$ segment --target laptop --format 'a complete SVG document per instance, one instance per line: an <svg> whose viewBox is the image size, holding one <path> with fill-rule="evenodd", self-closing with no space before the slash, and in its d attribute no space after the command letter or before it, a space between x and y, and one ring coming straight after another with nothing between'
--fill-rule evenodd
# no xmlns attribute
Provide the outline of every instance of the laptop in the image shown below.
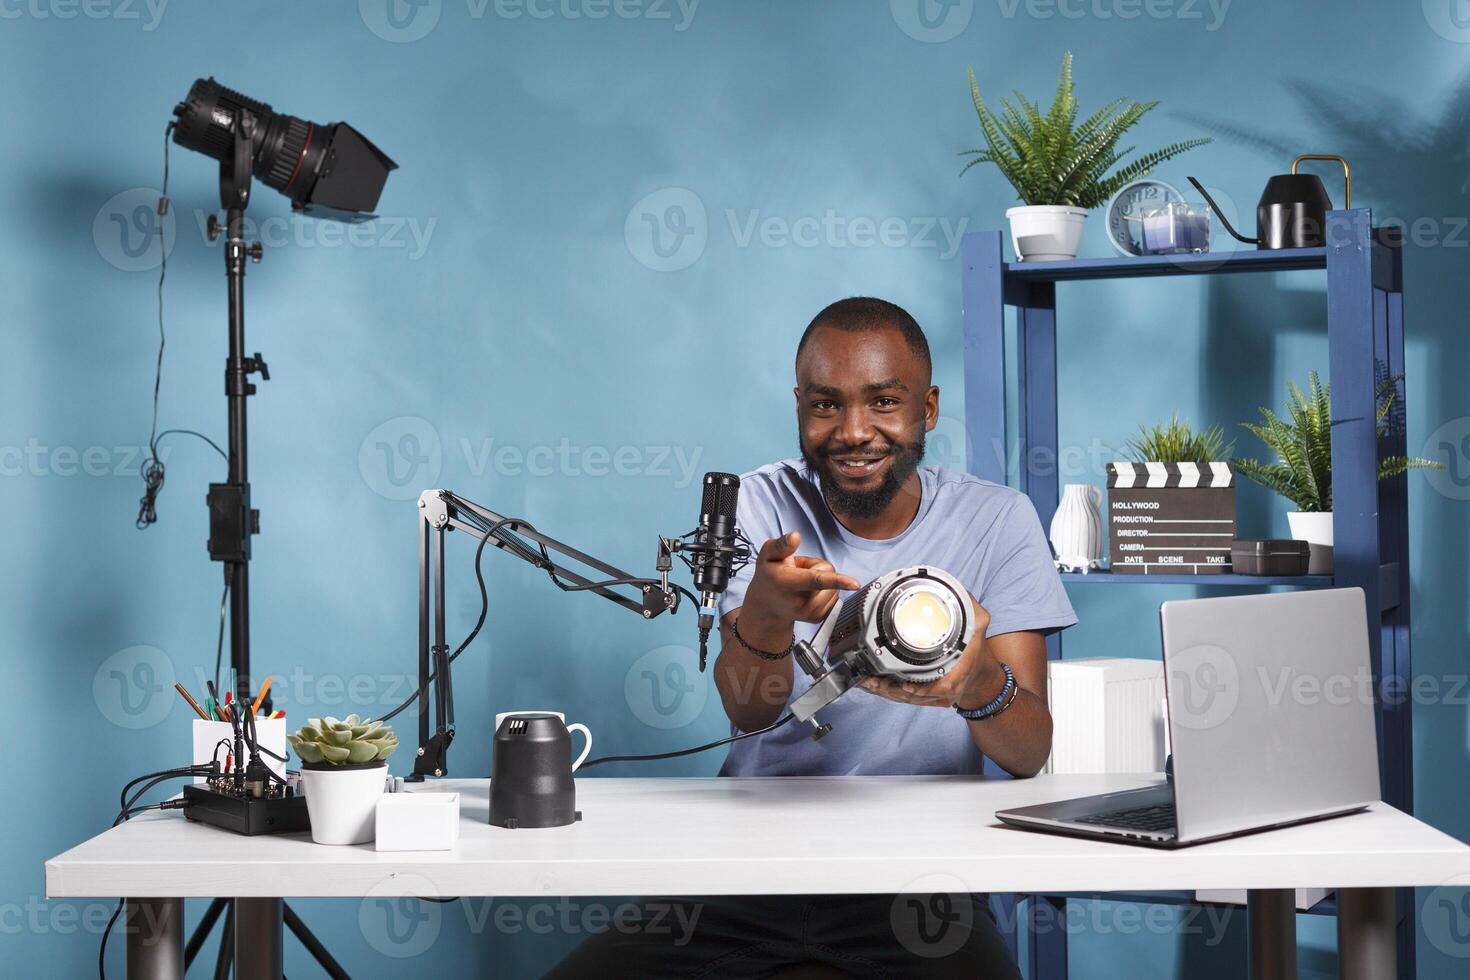
<svg viewBox="0 0 1470 980"><path fill-rule="evenodd" d="M1174 848L1356 812L1381 799L1377 741L1364 593L1355 587L1164 602L1160 608L1172 768L1167 781L1146 788L1000 811L995 816L1006 825L1045 832L1094 837L1155 847Z"/></svg>

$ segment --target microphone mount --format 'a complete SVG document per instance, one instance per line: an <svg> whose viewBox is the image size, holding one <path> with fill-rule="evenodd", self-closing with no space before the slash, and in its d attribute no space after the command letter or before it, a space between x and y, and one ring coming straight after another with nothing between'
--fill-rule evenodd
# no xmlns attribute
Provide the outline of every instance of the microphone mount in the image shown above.
<svg viewBox="0 0 1470 980"><path fill-rule="evenodd" d="M742 567L751 557L752 547L741 531L737 531L737 539L735 544L718 544L699 540L699 531L695 530L674 538L660 536L657 568L662 574L666 585L667 573L672 567L672 556L677 553L693 573L697 565L707 563L711 557L725 555L730 557L732 571ZM686 553L695 557L685 557Z"/></svg>
<svg viewBox="0 0 1470 980"><path fill-rule="evenodd" d="M713 553L715 547L678 539L660 537L657 580L635 576L540 532L524 519L506 517L444 489L429 489L420 494L419 600L418 699L419 745L410 782L447 774L447 752L455 734L455 727L449 649L446 638L445 586L445 534L456 529L546 571L563 590L593 592L650 621L665 612L676 613L685 590L668 582L674 552ZM604 575L605 579L592 579L559 563L550 556L552 552ZM429 690L433 687L433 732L430 728Z"/></svg>
<svg viewBox="0 0 1470 980"><path fill-rule="evenodd" d="M700 527L677 538L660 537L656 568L666 589L668 585L668 572L672 567L672 556L678 553L698 582L700 569L714 559L727 555L731 572L737 571L749 561L754 549L748 538L737 527L734 531L734 542L727 544L708 540ZM714 626L718 593L705 591L701 597L698 623L699 651L699 672L706 671L708 655L708 638Z"/></svg>

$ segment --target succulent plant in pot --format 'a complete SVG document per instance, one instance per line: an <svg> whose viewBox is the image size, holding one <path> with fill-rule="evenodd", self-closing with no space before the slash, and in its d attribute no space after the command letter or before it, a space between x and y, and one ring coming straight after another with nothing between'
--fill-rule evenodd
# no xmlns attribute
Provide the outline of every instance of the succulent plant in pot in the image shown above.
<svg viewBox="0 0 1470 980"><path fill-rule="evenodd" d="M998 113L983 98L973 71L969 71L970 93L985 145L962 153L972 157L960 174L981 163L992 163L1012 185L1023 205L1007 210L1016 257L1022 261L1071 259L1076 256L1087 211L1103 204L1125 184L1149 174L1156 165L1211 140L1204 137L1171 144L1123 163L1134 147L1118 148L1119 139L1159 103L1114 99L1078 123L1079 105L1073 89L1071 52L1063 56L1055 97L1050 109L1043 113L1040 105L1015 92L1015 103L1002 96Z"/></svg>
<svg viewBox="0 0 1470 980"><path fill-rule="evenodd" d="M305 767L317 767L379 763L386 764L386 760L397 747L398 743L391 727L381 722L361 719L354 713L342 721L332 717L309 719L308 723L288 738Z"/></svg>
<svg viewBox="0 0 1470 980"><path fill-rule="evenodd" d="M387 759L399 745L391 727L382 722L362 719L354 713L346 718L314 718L287 739L302 762L302 772L313 839L322 844L356 844L371 841L374 837L376 803L386 787Z"/></svg>

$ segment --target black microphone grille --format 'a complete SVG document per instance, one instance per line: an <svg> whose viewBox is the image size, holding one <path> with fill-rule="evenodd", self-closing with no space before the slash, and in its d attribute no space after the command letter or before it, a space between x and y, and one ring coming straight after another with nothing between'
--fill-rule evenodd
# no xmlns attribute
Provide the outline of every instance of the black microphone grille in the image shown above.
<svg viewBox="0 0 1470 980"><path fill-rule="evenodd" d="M708 472L704 478L704 487L701 514L702 520L705 515L723 517L731 519L735 517L738 499L740 481L738 475L722 472Z"/></svg>

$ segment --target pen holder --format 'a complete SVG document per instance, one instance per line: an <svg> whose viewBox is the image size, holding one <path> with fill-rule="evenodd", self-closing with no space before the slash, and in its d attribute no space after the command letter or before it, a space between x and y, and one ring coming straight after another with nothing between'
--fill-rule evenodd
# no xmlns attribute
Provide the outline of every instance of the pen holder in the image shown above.
<svg viewBox="0 0 1470 980"><path fill-rule="evenodd" d="M192 757L193 763L208 765L216 755L216 747L222 740L229 744L229 748L220 747L218 757L223 766L226 753L234 753L234 738L232 725L228 722L208 721L196 718L192 721L193 729L192 738L193 742ZM259 747L286 758L286 718L266 719L257 717L254 724ZM262 752L262 759L278 776L285 777L286 763ZM195 777L195 783L205 783L204 777Z"/></svg>

